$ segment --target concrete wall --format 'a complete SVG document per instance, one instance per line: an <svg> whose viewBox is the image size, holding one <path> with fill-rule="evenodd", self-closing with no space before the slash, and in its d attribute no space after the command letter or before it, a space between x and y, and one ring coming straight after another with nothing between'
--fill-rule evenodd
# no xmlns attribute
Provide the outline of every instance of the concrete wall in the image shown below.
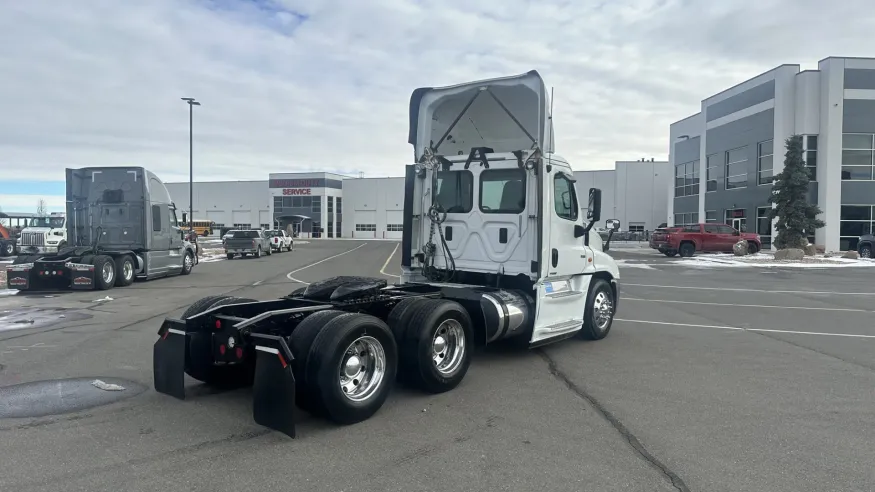
<svg viewBox="0 0 875 492"><path fill-rule="evenodd" d="M343 237L401 239L400 226L403 222L404 177L392 177L390 178L366 178L346 179L343 183ZM373 225L373 231L356 231L356 224Z"/></svg>
<svg viewBox="0 0 875 492"><path fill-rule="evenodd" d="M668 221L668 204L664 191L666 187L670 185L673 179L673 170L668 161L621 161L616 163L615 187L616 191L615 204L616 217L607 217L619 219L623 230L629 230L629 226L633 224L644 224L644 230L652 231L661 223Z"/></svg>
<svg viewBox="0 0 875 492"><path fill-rule="evenodd" d="M597 226L604 227L604 221L613 218L618 218L618 213L616 201L616 174L614 170L595 170L593 171L577 171L573 173L577 181L576 186L582 213L585 218L587 211L587 199L590 188L598 188L602 190L602 200L601 219ZM625 230L627 225L621 222L621 227Z"/></svg>
<svg viewBox="0 0 875 492"><path fill-rule="evenodd" d="M232 227L235 222L246 224L256 227L263 223L270 223L270 195L267 180L253 181L194 182L194 220L212 220L227 227ZM189 182L182 183L166 183L167 189L178 208L187 212L189 205Z"/></svg>

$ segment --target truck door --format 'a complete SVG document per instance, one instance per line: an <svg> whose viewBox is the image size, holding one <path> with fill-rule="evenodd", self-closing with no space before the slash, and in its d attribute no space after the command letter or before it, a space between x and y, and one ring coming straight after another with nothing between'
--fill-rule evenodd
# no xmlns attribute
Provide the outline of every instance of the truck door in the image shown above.
<svg viewBox="0 0 875 492"><path fill-rule="evenodd" d="M182 269L184 256L183 231L179 228L179 224L173 207L167 207L168 219L167 224L169 237L168 266L171 269Z"/></svg>
<svg viewBox="0 0 875 492"><path fill-rule="evenodd" d="M587 247L583 236L577 237L584 225L575 184L570 169L553 165L553 171L546 174L544 181L543 234L543 264L541 268L542 280L538 282L536 318L532 342L563 335L576 331L582 326L588 289L594 269L592 251Z"/></svg>
<svg viewBox="0 0 875 492"><path fill-rule="evenodd" d="M171 238L168 221L167 205L161 204L155 204L151 206L151 246L147 254L147 262L148 274L166 273L170 265L170 256Z"/></svg>

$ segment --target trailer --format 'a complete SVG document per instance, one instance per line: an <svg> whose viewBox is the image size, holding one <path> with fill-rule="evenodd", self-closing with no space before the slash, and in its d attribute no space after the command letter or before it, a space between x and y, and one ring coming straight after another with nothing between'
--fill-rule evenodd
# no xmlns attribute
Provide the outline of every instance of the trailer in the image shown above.
<svg viewBox="0 0 875 492"><path fill-rule="evenodd" d="M185 400L186 376L218 388L253 384L253 414L255 422L295 438L295 418L298 408L341 424L353 424L372 417L386 400L396 380L431 394L450 391L462 382L471 363L474 347L503 341L532 348L577 336L598 341L609 334L619 298L619 271L600 236L592 229L601 217L601 190L590 189L585 213L582 208L570 164L553 152L552 120L545 85L536 71L521 75L473 82L450 87L417 89L410 100L410 142L415 148L415 164L406 165L401 280L394 286L379 278L344 276L318 281L278 299L262 301L228 296L210 296L196 301L177 318L164 319L152 351L155 390ZM621 224L612 218L605 223L613 231Z"/></svg>
<svg viewBox="0 0 875 492"><path fill-rule="evenodd" d="M66 170L67 197L66 228L65 236L71 244L54 253L26 254L18 256L7 268L7 288L21 290L104 290L131 285L136 278L149 279L178 274L188 275L196 261L195 246L184 239L184 232L178 227L175 204L171 200L165 186L157 176L142 167L91 167Z"/></svg>

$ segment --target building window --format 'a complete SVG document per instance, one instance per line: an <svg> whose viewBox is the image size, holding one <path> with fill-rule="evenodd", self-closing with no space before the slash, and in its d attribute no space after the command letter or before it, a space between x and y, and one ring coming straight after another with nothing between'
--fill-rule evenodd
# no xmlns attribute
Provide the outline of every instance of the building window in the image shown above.
<svg viewBox="0 0 875 492"><path fill-rule="evenodd" d="M336 228L336 235L338 238L342 237L342 224L340 220L338 220Z"/></svg>
<svg viewBox="0 0 875 492"><path fill-rule="evenodd" d="M758 176L757 175L758 185L765 185L773 183L773 140L759 142L758 147L757 166Z"/></svg>
<svg viewBox="0 0 875 492"><path fill-rule="evenodd" d="M706 211L705 216L706 214L706 220L705 218L706 223L712 222L716 222L717 220L717 212L713 210L709 211Z"/></svg>
<svg viewBox="0 0 875 492"><path fill-rule="evenodd" d="M334 224L331 220L328 223L327 233L327 237L329 238L333 238L334 236Z"/></svg>
<svg viewBox="0 0 875 492"><path fill-rule="evenodd" d="M320 196L308 197L311 198L311 211L314 213L321 213L322 197ZM295 198L303 198L301 197L292 197Z"/></svg>
<svg viewBox="0 0 875 492"><path fill-rule="evenodd" d="M722 162L720 158L720 154L716 154L707 155L706 162L707 167L706 171L707 187L707 192L713 192L717 190L718 182L722 177L722 168L723 170Z"/></svg>
<svg viewBox="0 0 875 492"><path fill-rule="evenodd" d="M871 134L851 134L847 133L843 134L842 145L842 180L873 180L873 154L875 154L875 135Z"/></svg>
<svg viewBox="0 0 875 492"><path fill-rule="evenodd" d="M747 146L730 150L725 152L725 190L747 188Z"/></svg>
<svg viewBox="0 0 875 492"><path fill-rule="evenodd" d="M332 214L334 210L334 197L332 196L328 196L327 199L327 213Z"/></svg>
<svg viewBox="0 0 875 492"><path fill-rule="evenodd" d="M683 213L679 214L674 214L674 227L682 227L688 225L698 224L699 219L698 217L698 213Z"/></svg>
<svg viewBox="0 0 875 492"><path fill-rule="evenodd" d="M746 209L727 209L725 212L725 219L724 223L741 232L746 232Z"/></svg>
<svg viewBox="0 0 875 492"><path fill-rule="evenodd" d="M768 215L772 207L757 207L757 214L756 233L760 235L762 246L765 249L771 247L771 240L772 222Z"/></svg>
<svg viewBox="0 0 875 492"><path fill-rule="evenodd" d="M638 222L640 223L629 223L629 224L628 228L629 232L644 232L645 225L646 224Z"/></svg>
<svg viewBox="0 0 875 492"><path fill-rule="evenodd" d="M355 231L358 232L376 232L376 224L355 224Z"/></svg>
<svg viewBox="0 0 875 492"><path fill-rule="evenodd" d="M875 227L875 205L842 205L840 211L840 250L857 250L860 235L871 234Z"/></svg>
<svg viewBox="0 0 875 492"><path fill-rule="evenodd" d="M267 230L271 228L270 225L271 224L260 224L260 227L263 229Z"/></svg>
<svg viewBox="0 0 875 492"><path fill-rule="evenodd" d="M342 215L342 198L340 197L336 197L336 215L339 223Z"/></svg>
<svg viewBox="0 0 875 492"><path fill-rule="evenodd" d="M809 135L804 138L803 152L806 168L809 174L810 181L817 181L817 159L818 139L818 135Z"/></svg>
<svg viewBox="0 0 875 492"><path fill-rule="evenodd" d="M273 203L274 209L282 209L283 207L283 197L277 196L273 198Z"/></svg>
<svg viewBox="0 0 875 492"><path fill-rule="evenodd" d="M387 224L387 231L390 232L402 232L403 230L403 225L401 224Z"/></svg>
<svg viewBox="0 0 875 492"><path fill-rule="evenodd" d="M249 223L236 223L232 225L234 229L243 230L247 230L251 229L251 224Z"/></svg>
<svg viewBox="0 0 875 492"><path fill-rule="evenodd" d="M699 160L696 160L680 164L675 166L675 197L693 196L699 194Z"/></svg>

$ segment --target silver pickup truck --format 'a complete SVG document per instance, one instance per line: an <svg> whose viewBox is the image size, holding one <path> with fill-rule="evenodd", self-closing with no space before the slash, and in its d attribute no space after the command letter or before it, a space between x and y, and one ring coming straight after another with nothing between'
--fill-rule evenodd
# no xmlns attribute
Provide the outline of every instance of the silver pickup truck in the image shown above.
<svg viewBox="0 0 875 492"><path fill-rule="evenodd" d="M263 230L235 230L232 236L224 241L224 248L228 259L233 259L235 255L239 255L243 257L250 255L259 258L262 254L271 255L270 239Z"/></svg>

